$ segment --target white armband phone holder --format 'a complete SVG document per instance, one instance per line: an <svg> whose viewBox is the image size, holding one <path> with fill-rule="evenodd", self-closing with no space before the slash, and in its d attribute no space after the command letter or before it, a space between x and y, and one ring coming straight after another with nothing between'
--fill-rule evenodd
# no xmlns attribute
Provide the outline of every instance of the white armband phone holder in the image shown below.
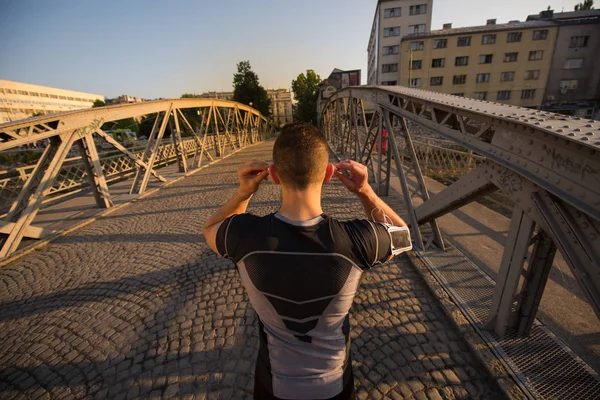
<svg viewBox="0 0 600 400"><path fill-rule="evenodd" d="M391 239L391 253L395 256L412 249L412 245L410 233L409 228L406 226L399 227L385 223L384 226L386 227Z"/></svg>

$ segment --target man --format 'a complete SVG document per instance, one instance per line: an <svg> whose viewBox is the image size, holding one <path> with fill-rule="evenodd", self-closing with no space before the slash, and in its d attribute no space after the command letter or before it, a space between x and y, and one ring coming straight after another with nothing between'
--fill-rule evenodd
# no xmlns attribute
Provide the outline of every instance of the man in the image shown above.
<svg viewBox="0 0 600 400"><path fill-rule="evenodd" d="M348 314L363 271L392 258L391 237L385 222L404 227L404 221L376 195L368 183L367 167L348 159L335 165L328 164L329 154L326 141L317 129L306 123L294 123L284 127L273 147L273 166L259 160L247 163L238 169L240 187L231 200L205 222L203 233L209 246L217 253L232 260L237 264L241 280L258 315L260 344L255 373L255 399L345 399L355 397L351 362ZM334 175L352 192L357 195L369 220L339 221L324 214L321 205L322 184L330 181ZM278 212L262 217L244 213L252 196L269 176L275 184L281 185L282 203Z"/></svg>

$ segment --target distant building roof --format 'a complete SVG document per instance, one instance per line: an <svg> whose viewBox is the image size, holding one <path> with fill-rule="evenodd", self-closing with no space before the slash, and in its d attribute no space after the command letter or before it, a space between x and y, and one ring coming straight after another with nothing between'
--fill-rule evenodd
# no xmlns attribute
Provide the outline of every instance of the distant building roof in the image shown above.
<svg viewBox="0 0 600 400"><path fill-rule="evenodd" d="M494 24L478 26L456 28L448 29L434 30L429 33L415 34L408 35L403 37L401 41L408 40L414 40L420 38L447 36L464 34L469 33L481 33L501 31L520 29L526 29L556 26L554 22L543 20L534 20L530 21L524 21L522 22L518 21L502 24Z"/></svg>
<svg viewBox="0 0 600 400"><path fill-rule="evenodd" d="M529 15L526 21L552 21L562 25L594 23L600 23L600 10L590 10L554 13L554 10L547 10L535 15Z"/></svg>

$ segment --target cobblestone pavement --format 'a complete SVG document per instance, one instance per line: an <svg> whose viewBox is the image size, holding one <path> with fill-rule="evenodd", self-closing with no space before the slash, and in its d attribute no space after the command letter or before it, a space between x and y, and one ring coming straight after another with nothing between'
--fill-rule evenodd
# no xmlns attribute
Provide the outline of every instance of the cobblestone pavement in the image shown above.
<svg viewBox="0 0 600 400"><path fill-rule="evenodd" d="M253 368L258 346L255 314L241 285L234 265L209 250L201 234L202 223L236 188L235 168L239 163L252 158L269 160L272 145L271 141L255 146L140 200L0 269L0 398L56 399L82 398L111 399L138 398L252 398ZM501 392L456 332L419 275L406 258L400 257L366 273L352 311L353 362L359 398L409 398L424 399L499 398ZM324 210L339 219L362 216L360 204L338 182L324 187ZM263 186L252 200L249 211L259 214L274 212L280 198L278 187L268 183Z"/></svg>

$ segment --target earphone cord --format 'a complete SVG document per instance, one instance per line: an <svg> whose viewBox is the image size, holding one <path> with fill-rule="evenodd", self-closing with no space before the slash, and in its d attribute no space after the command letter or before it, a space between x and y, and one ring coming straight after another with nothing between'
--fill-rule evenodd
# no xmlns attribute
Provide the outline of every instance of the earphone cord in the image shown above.
<svg viewBox="0 0 600 400"><path fill-rule="evenodd" d="M374 221L375 221L375 219L373 213L374 211L379 210L381 211L384 217L384 221L386 224L388 220L389 222L389 225L394 225L392 220L388 217L382 209L378 207L371 209L371 220Z"/></svg>

